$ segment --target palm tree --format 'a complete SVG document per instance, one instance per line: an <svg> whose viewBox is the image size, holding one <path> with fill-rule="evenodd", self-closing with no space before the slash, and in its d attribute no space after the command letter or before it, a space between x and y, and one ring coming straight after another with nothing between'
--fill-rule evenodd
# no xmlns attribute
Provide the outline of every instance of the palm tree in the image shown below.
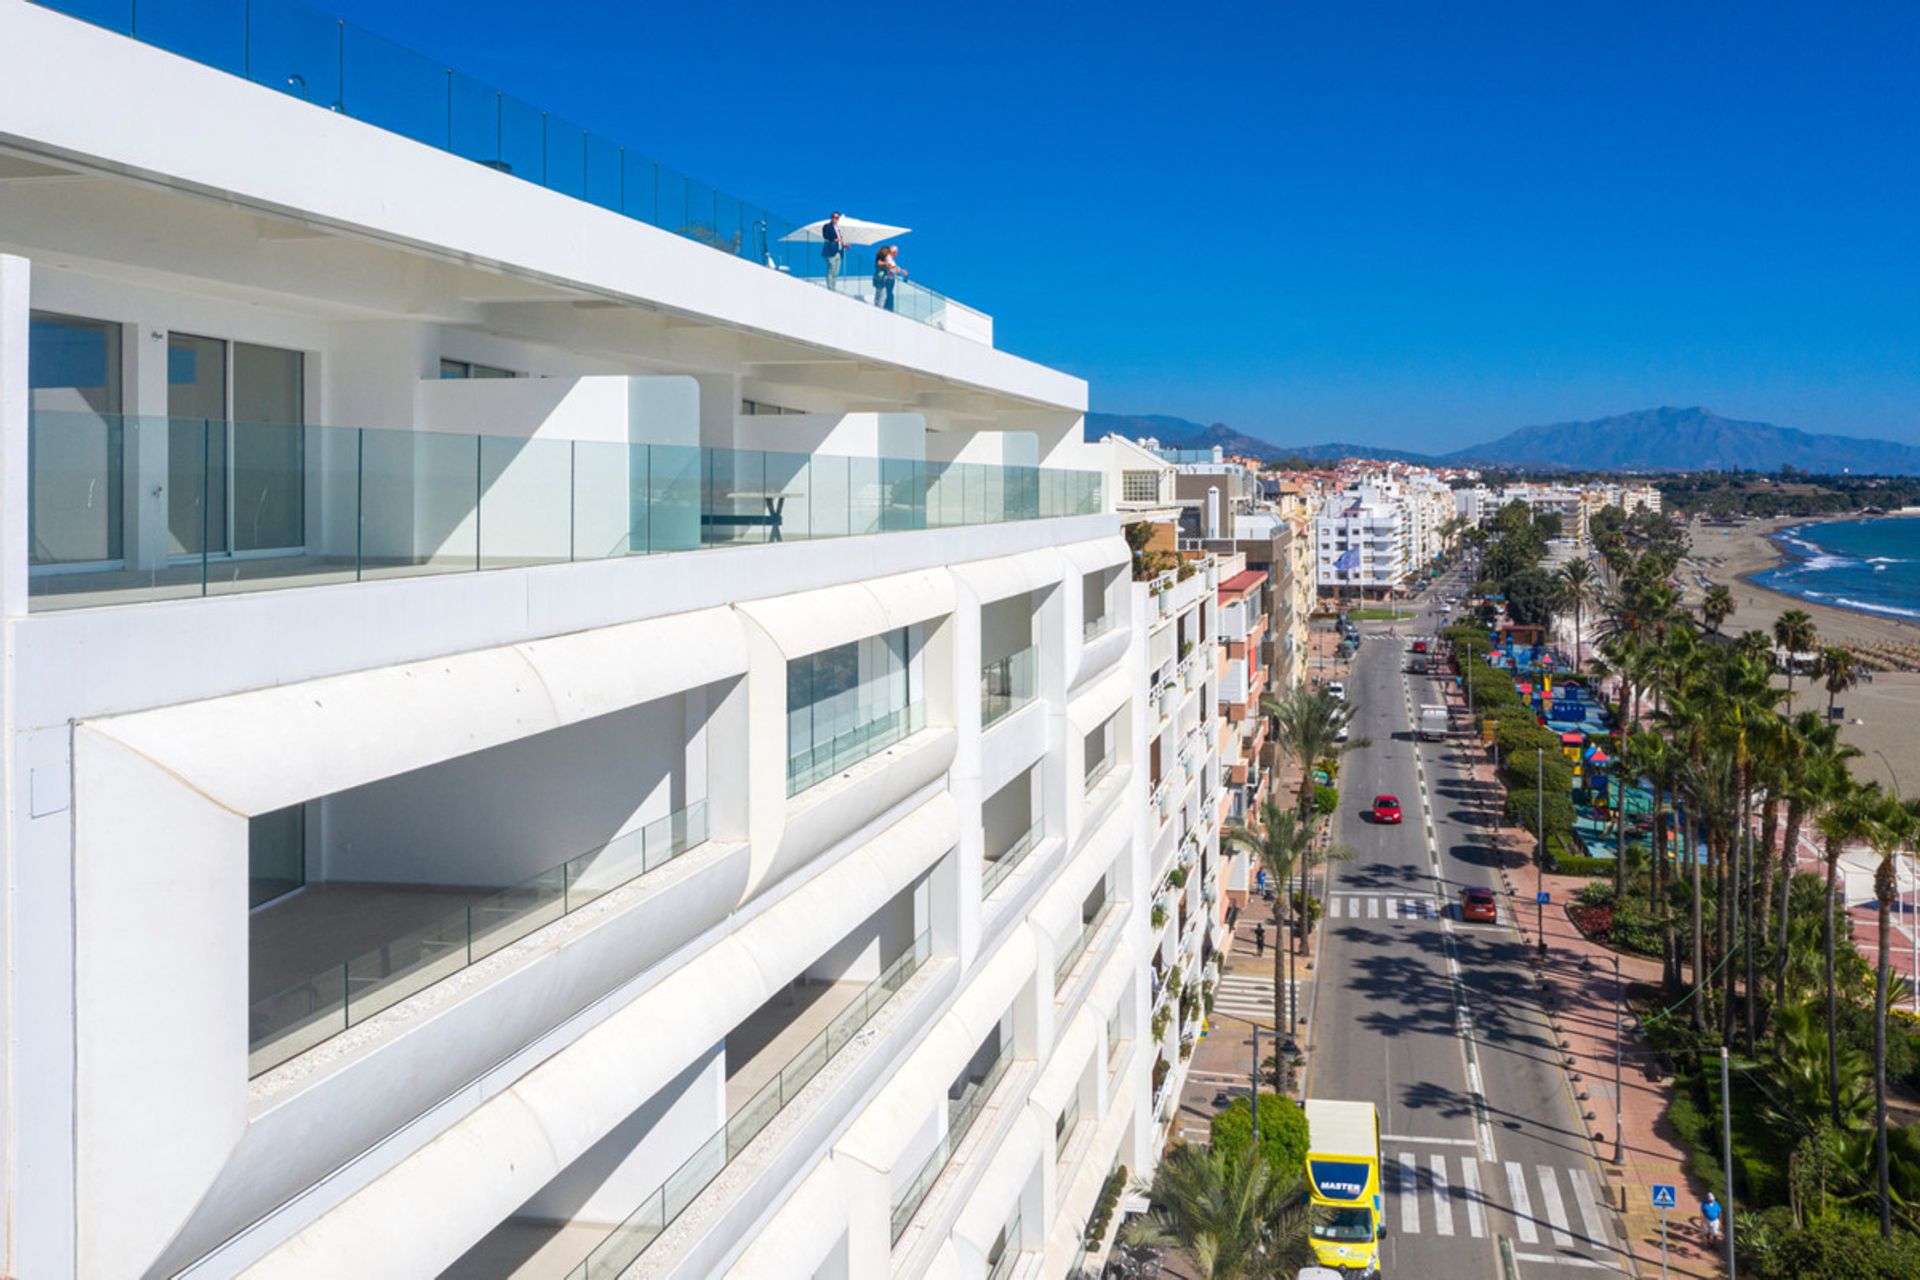
<svg viewBox="0 0 1920 1280"><path fill-rule="evenodd" d="M1701 614L1709 632L1718 634L1723 623L1736 612L1737 606L1730 589L1723 585L1714 585L1706 591L1701 604Z"/></svg>
<svg viewBox="0 0 1920 1280"><path fill-rule="evenodd" d="M1791 609L1783 612L1773 623L1773 637L1776 644L1785 651L1784 660L1787 670L1789 692L1793 689L1794 655L1812 650L1817 642L1816 628L1812 617L1803 610Z"/></svg>
<svg viewBox="0 0 1920 1280"><path fill-rule="evenodd" d="M1790 771L1787 795L1787 818L1781 856L1783 868L1776 929L1774 1004L1780 1007L1785 1001L1790 897L1801 827L1808 813L1821 814L1828 802L1852 783L1848 762L1861 754L1858 750L1839 741L1837 728L1808 710L1792 718L1792 735L1796 742L1791 759L1797 767ZM1828 883L1831 898L1831 871Z"/></svg>
<svg viewBox="0 0 1920 1280"><path fill-rule="evenodd" d="M1122 1230L1121 1237L1129 1245L1147 1245L1177 1249L1192 1262L1197 1280L1274 1280L1314 1261L1309 1240L1310 1212L1302 1191L1302 1171L1272 1171L1256 1150L1250 1149L1242 1159L1228 1159L1225 1153L1209 1147L1176 1144L1157 1168L1150 1184L1141 1188L1154 1207Z"/></svg>
<svg viewBox="0 0 1920 1280"><path fill-rule="evenodd" d="M1824 809L1817 822L1824 841L1826 872L1825 886L1824 969L1825 1011L1828 1043L1830 1118L1836 1128L1840 1127L1837 1007L1835 980L1837 863L1846 844L1871 836L1881 811L1882 799L1877 783L1860 784L1847 777L1833 780Z"/></svg>
<svg viewBox="0 0 1920 1280"><path fill-rule="evenodd" d="M1258 826L1235 824L1222 828L1221 841L1243 851L1258 862L1277 887L1274 905L1274 1011L1286 1010L1286 1028L1289 1036L1299 1024L1293 1002L1293 984L1286 979L1295 952L1290 928L1283 946L1282 923L1293 919L1290 902L1292 878L1309 842L1310 830L1297 815L1270 801L1261 804ZM1285 970L1282 964L1283 952L1286 958Z"/></svg>
<svg viewBox="0 0 1920 1280"><path fill-rule="evenodd" d="M1899 850L1912 844L1919 827L1920 807L1911 807L1890 796L1884 800L1873 820L1870 839L1880 858L1875 877L1878 935L1875 998L1873 1065L1875 1100L1875 1137L1881 1237L1891 1239L1888 1136L1886 1098L1886 1022L1890 984L1889 942L1890 936L1890 909L1897 895L1895 858Z"/></svg>
<svg viewBox="0 0 1920 1280"><path fill-rule="evenodd" d="M1352 719L1352 706L1324 689L1302 686L1287 690L1281 697L1263 699L1262 710L1274 719L1275 740L1279 748L1294 759L1301 773L1297 798L1298 811L1303 823L1311 818L1314 793L1313 767L1322 758L1340 750L1339 733Z"/></svg>
<svg viewBox="0 0 1920 1280"><path fill-rule="evenodd" d="M1573 560L1562 566L1555 585L1553 600L1555 609L1569 609L1573 613L1575 632L1574 667L1577 674L1581 668L1582 617L1585 611L1594 605L1599 596L1599 585L1595 578L1592 566L1587 560Z"/></svg>
<svg viewBox="0 0 1920 1280"><path fill-rule="evenodd" d="M1827 719L1832 720L1835 700L1838 695L1855 686L1859 680L1859 666L1857 658L1850 650L1837 646L1827 646L1821 651L1815 670L1815 675L1823 679L1825 688L1828 694Z"/></svg>

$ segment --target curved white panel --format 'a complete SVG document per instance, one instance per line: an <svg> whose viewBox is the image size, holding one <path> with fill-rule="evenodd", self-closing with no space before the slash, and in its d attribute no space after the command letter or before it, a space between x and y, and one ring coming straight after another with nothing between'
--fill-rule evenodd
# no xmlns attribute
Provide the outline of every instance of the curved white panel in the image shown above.
<svg viewBox="0 0 1920 1280"><path fill-rule="evenodd" d="M1059 558L1052 549L1020 553L953 566L951 573L969 587L982 602L992 601L1057 584L1063 576L1063 568Z"/></svg>
<svg viewBox="0 0 1920 1280"><path fill-rule="evenodd" d="M1045 1067L1030 1090L1029 1101L1049 1126L1072 1098L1097 1046L1096 1026L1092 1015L1084 1006L1057 1041Z"/></svg>
<svg viewBox="0 0 1920 1280"><path fill-rule="evenodd" d="M1064 545L1057 549L1073 568L1084 574L1128 564L1131 560L1131 551L1123 536L1116 535L1089 541Z"/></svg>
<svg viewBox="0 0 1920 1280"><path fill-rule="evenodd" d="M725 1273L729 1280L784 1280L797 1275L814 1275L847 1228L849 1219L847 1198L831 1159L824 1159L800 1184Z"/></svg>
<svg viewBox="0 0 1920 1280"><path fill-rule="evenodd" d="M1056 949L1068 942L1078 929L1078 912L1088 893L1114 863L1118 852L1129 836L1130 826L1124 808L1114 808L1081 848L1073 854L1030 913L1029 922L1047 936L1050 949Z"/></svg>
<svg viewBox="0 0 1920 1280"><path fill-rule="evenodd" d="M88 728L155 762L215 803L244 816L258 815L730 677L746 671L746 650L738 620L722 607L425 661L301 682L88 722Z"/></svg>
<svg viewBox="0 0 1920 1280"><path fill-rule="evenodd" d="M900 1069L835 1146L836 1153L856 1159L878 1171L889 1172L903 1147L922 1128L927 1116L1036 971L1036 951L1030 935L1019 930L978 970L969 984Z"/></svg>
<svg viewBox="0 0 1920 1280"><path fill-rule="evenodd" d="M246 1274L263 1277L436 1274L667 1083L699 1052L717 1042L820 953L912 881L945 849L876 841L844 859L659 983L261 1260Z"/></svg>
<svg viewBox="0 0 1920 1280"><path fill-rule="evenodd" d="M1022 1192L1035 1171L1051 1135L1051 1119L1044 1122L1030 1109L1019 1117L981 1175L952 1229L955 1247L978 1253L983 1260L1009 1219Z"/></svg>
<svg viewBox="0 0 1920 1280"><path fill-rule="evenodd" d="M1074 697L1068 708L1068 720L1078 735L1084 737L1096 729L1126 702L1132 691L1132 683L1126 669L1117 669Z"/></svg>
<svg viewBox="0 0 1920 1280"><path fill-rule="evenodd" d="M941 570L920 570L851 584L779 596L735 606L763 628L787 658L797 657L951 613L955 594L948 574Z"/></svg>

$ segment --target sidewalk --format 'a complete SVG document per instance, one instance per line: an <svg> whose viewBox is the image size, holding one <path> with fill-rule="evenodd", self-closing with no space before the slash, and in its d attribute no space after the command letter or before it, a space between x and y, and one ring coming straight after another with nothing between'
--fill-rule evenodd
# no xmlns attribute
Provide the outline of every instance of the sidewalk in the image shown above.
<svg viewBox="0 0 1920 1280"><path fill-rule="evenodd" d="M1611 1162L1615 1136L1615 1006L1614 953L1582 937L1563 909L1585 878L1549 875L1543 878L1552 903L1543 911L1548 957L1541 969L1544 989L1551 993L1549 1015L1558 1030L1577 1107L1587 1120L1597 1162L1606 1176L1605 1190L1614 1205L1626 1204L1619 1221L1644 1277L1660 1274L1660 1214L1650 1205L1653 1184L1675 1185L1680 1205L1668 1214L1668 1271L1673 1277L1712 1277L1724 1274L1719 1258L1707 1252L1691 1222L1707 1189L1686 1177L1684 1149L1663 1120L1672 1084L1658 1073L1637 1035L1625 1039L1620 1104L1623 1159L1618 1167ZM1528 945L1534 943L1537 911L1532 835L1505 822L1492 761L1477 744L1456 737L1471 759L1471 774L1503 855L1498 871L1512 920ZM1620 984L1659 980L1659 961L1643 957L1621 956ZM1464 714L1460 691L1449 684L1447 697L1457 716Z"/></svg>

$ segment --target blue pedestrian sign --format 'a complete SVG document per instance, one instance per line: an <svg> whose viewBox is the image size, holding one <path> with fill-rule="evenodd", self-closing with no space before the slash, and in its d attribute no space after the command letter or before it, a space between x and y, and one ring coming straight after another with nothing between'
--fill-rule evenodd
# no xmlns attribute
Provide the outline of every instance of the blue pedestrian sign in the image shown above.
<svg viewBox="0 0 1920 1280"><path fill-rule="evenodd" d="M1656 1208L1668 1209L1677 1207L1676 1194L1676 1187L1672 1184L1653 1184L1651 1190L1652 1206Z"/></svg>
<svg viewBox="0 0 1920 1280"><path fill-rule="evenodd" d="M1550 892L1546 890L1540 890L1537 894L1536 900L1539 905L1546 905L1550 904Z"/></svg>

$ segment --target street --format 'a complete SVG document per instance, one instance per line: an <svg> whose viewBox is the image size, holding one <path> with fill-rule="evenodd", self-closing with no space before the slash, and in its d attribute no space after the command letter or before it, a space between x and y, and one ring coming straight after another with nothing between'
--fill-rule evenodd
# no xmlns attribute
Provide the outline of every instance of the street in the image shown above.
<svg viewBox="0 0 1920 1280"><path fill-rule="evenodd" d="M1353 858L1330 866L1310 1012L1307 1092L1311 1097L1371 1100L1379 1108L1386 1207L1382 1266L1387 1277L1551 1276L1626 1269L1603 1169L1594 1161L1581 1117L1558 1045L1535 993L1525 946L1514 931L1509 899L1498 897L1498 923L1464 923L1457 904L1464 885L1501 886L1482 814L1499 796L1477 791L1462 762L1474 749L1457 718L1447 742L1417 742L1418 707L1442 701L1440 677L1406 673L1408 639L1438 629L1430 608L1414 621L1368 625L1347 684L1355 739L1369 742L1343 757L1336 839L1352 848ZM1376 825L1367 813L1376 794L1397 795L1406 819L1399 825ZM1457 578L1447 578L1429 596L1457 589ZM1530 868L1517 886L1531 892Z"/></svg>

